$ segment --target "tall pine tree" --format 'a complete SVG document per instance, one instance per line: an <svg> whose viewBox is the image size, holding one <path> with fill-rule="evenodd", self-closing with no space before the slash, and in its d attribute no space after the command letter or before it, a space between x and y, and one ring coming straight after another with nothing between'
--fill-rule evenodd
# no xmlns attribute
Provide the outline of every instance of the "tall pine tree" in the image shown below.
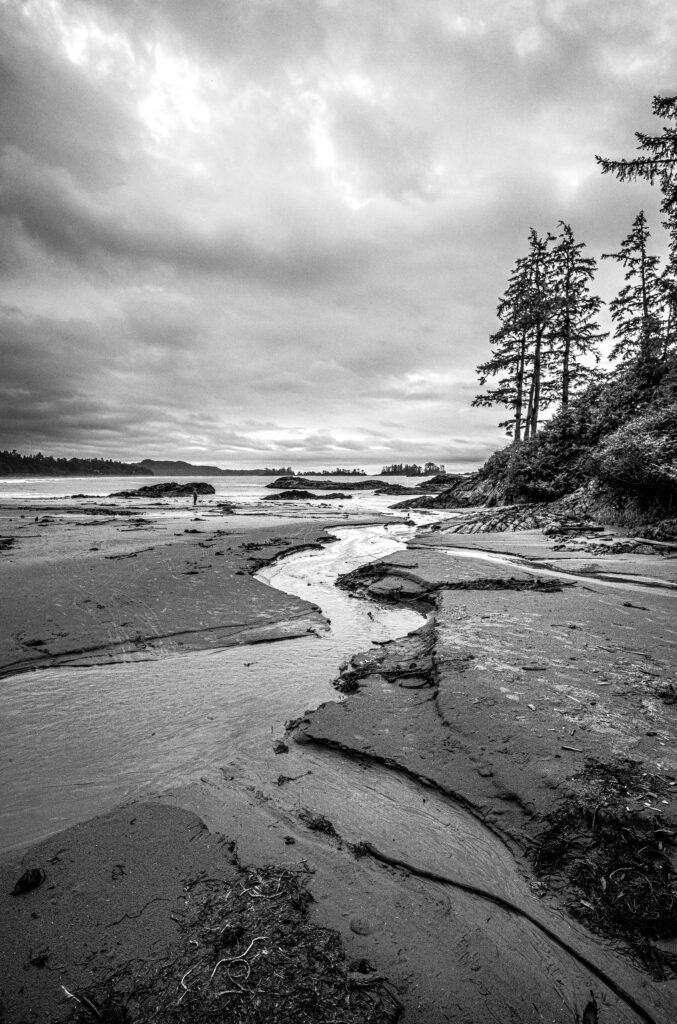
<svg viewBox="0 0 677 1024"><path fill-rule="evenodd" d="M662 316L666 305L665 285L661 284L658 256L648 254L648 243L650 235L644 212L640 211L633 223L631 232L623 241L617 253L603 254L602 259L614 259L624 267L626 284L612 301L609 307L615 326L616 343L610 356L624 364L635 364L647 379L652 379L652 369L663 355L665 326Z"/></svg>
<svg viewBox="0 0 677 1024"><path fill-rule="evenodd" d="M653 136L640 132L634 133L639 143L637 148L645 154L631 159L613 159L596 156L603 173L612 173L621 181L630 181L642 178L653 184L658 181L662 194L661 209L665 217L664 225L670 234L670 260L673 272L677 266L677 96L668 97L654 96L652 105L654 114L673 123L663 127L661 135Z"/></svg>
<svg viewBox="0 0 677 1024"><path fill-rule="evenodd" d="M572 391L589 380L593 371L588 362L582 361L583 357L593 358L595 363L599 362L598 343L606 337L596 320L603 301L589 290L597 266L594 258L583 255L586 243L576 243L571 225L559 221L560 233L552 252L550 285L553 291L552 312L548 327L549 355L553 369L553 382L563 409L567 409Z"/></svg>
<svg viewBox="0 0 677 1024"><path fill-rule="evenodd" d="M506 290L496 309L502 327L489 339L494 355L476 368L482 387L490 377L499 377L494 387L477 395L473 402L475 406L505 405L512 412L511 418L500 424L518 442L536 436L541 412L556 401L566 408L575 389L587 380L592 372L589 359L599 360L597 345L604 336L595 320L603 302L590 289L596 266L595 260L583 254L585 244L576 242L571 226L560 221L560 234L540 237L534 229L530 229L528 254L516 261Z"/></svg>
<svg viewBox="0 0 677 1024"><path fill-rule="evenodd" d="M547 338L548 326L554 304L551 275L552 266L549 245L555 239L550 233L544 238L540 238L535 230L531 227L529 236L530 248L528 257L529 275L528 329L531 344L527 354L530 365L530 384L525 431L525 440L536 435L538 428L540 412L551 403L553 395L550 382L546 377L548 362Z"/></svg>
<svg viewBox="0 0 677 1024"><path fill-rule="evenodd" d="M497 311L502 327L489 339L494 352L492 358L477 368L480 384L485 385L489 377L499 376L496 387L475 397L473 406L487 406L501 404L512 410L512 417L500 424L518 442L537 433L540 412L552 401L553 391L547 373L549 367L548 350L548 325L553 306L549 244L555 239L550 234L541 239L533 228L529 231L529 253L516 261L506 292L499 302Z"/></svg>
<svg viewBox="0 0 677 1024"><path fill-rule="evenodd" d="M528 337L528 318L529 272L526 259L517 259L509 280L509 284L497 307L497 315L502 327L489 339L494 354L491 359L477 367L480 385L484 386L490 376L500 376L495 387L476 396L472 406L491 406L501 404L512 410L512 417L499 424L517 443L521 440L524 427L525 385L526 380Z"/></svg>

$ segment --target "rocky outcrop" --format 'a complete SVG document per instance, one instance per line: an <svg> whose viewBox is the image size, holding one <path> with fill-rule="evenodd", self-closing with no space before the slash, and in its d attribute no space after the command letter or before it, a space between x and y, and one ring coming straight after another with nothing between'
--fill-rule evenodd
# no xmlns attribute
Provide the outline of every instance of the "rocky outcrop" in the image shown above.
<svg viewBox="0 0 677 1024"><path fill-rule="evenodd" d="M543 529L550 535L579 535L584 533L600 531L604 528L582 516L561 516L550 504L513 505L476 509L459 516L458 520L444 523L445 532L458 534L479 533L495 533ZM437 523L429 529L436 531Z"/></svg>
<svg viewBox="0 0 677 1024"><path fill-rule="evenodd" d="M443 473L427 479L416 485L416 490L425 493L438 493L449 489L467 480L471 474L449 474Z"/></svg>
<svg viewBox="0 0 677 1024"><path fill-rule="evenodd" d="M265 486L270 489L296 490L300 489L311 490L331 490L337 486L336 481L329 479L319 479L294 476L287 476L278 478ZM417 489L398 484L369 480L360 480L347 482L341 481L340 487L344 490L358 491L371 490L379 493L400 494L418 494Z"/></svg>
<svg viewBox="0 0 677 1024"><path fill-rule="evenodd" d="M290 489L270 496L267 500L283 500L287 501L298 500L350 500L353 496L339 492L334 492L327 494L318 494L307 490L299 489Z"/></svg>
<svg viewBox="0 0 677 1024"><path fill-rule="evenodd" d="M458 475L451 486L447 486L437 494L421 496L398 504L394 508L418 508L441 509L478 506L479 505L493 506L502 503L506 498L500 486L493 482L481 479L478 473L463 475Z"/></svg>
<svg viewBox="0 0 677 1024"><path fill-rule="evenodd" d="M417 494L418 490L417 487L409 487L405 485L384 482L382 483L378 483L374 488L377 493L396 495L409 494Z"/></svg>
<svg viewBox="0 0 677 1024"><path fill-rule="evenodd" d="M182 484L174 482L166 482L146 486L133 490L126 490L112 493L109 497L130 498L139 498L191 497L195 491L200 495L216 494L214 486L204 482L194 482Z"/></svg>
<svg viewBox="0 0 677 1024"><path fill-rule="evenodd" d="M499 504L487 501L483 506L465 510L452 522L445 523L445 531L455 533L499 533L503 532L542 529L550 536L569 536L604 532L596 516L597 508L594 494L587 488L583 488L556 501L521 504ZM400 503L392 508L427 507L441 509L464 509L463 490L460 495L452 489L436 496ZM441 527L436 524L429 528L433 531Z"/></svg>
<svg viewBox="0 0 677 1024"><path fill-rule="evenodd" d="M297 490L301 489L310 490L331 490L336 487L336 481L328 479L317 479L298 476L284 476L277 479L265 486L270 489ZM341 483L341 487L345 490L373 490L375 486L372 481L364 480Z"/></svg>

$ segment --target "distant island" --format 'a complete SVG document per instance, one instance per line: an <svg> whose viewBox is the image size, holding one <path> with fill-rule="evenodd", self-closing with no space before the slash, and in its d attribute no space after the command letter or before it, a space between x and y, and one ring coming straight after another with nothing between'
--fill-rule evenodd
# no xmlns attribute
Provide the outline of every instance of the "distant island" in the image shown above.
<svg viewBox="0 0 677 1024"><path fill-rule="evenodd" d="M47 476L58 477L81 476L191 476L199 475L214 476L253 475L269 476L294 476L294 470L290 467L250 469L222 469L218 467L205 465L193 465L184 461L164 461L145 459L136 463L128 463L116 460L95 458L69 458L46 456L41 453L26 455L13 451L1 451L0 456L0 477L23 476Z"/></svg>
<svg viewBox="0 0 677 1024"><path fill-rule="evenodd" d="M438 464L428 461L424 465L414 464L408 464L396 463L384 466L381 471L381 475L414 476L436 476L445 474L445 466L442 464Z"/></svg>

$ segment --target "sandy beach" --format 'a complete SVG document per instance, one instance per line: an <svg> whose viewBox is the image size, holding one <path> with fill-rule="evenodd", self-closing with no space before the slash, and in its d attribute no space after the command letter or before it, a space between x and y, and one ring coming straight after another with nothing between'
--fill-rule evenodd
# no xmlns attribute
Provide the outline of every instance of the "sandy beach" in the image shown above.
<svg viewBox="0 0 677 1024"><path fill-rule="evenodd" d="M217 1006L239 1019L458 1021L652 1021L668 1024L676 1010L674 912L654 901L654 927L613 920L605 894L647 905L647 891L630 881L597 843L598 824L624 808L622 823L640 832L655 862L673 857L676 820L674 557L558 551L540 531L457 536L442 525L411 537L407 547L351 574L342 585L371 607L414 604L428 616L424 626L403 639L372 647L344 668L336 697L268 739L257 777L244 785L237 769L217 766L198 780L107 812L2 857L0 904L1 1019L9 1024L25 1021L153 1019L140 991L165 999L160 1020L188 1020L214 992L209 974L219 959L240 963ZM254 570L290 551L324 545L331 521L281 511L274 519L222 515L214 505L165 516L135 506L129 514L29 504L3 508L3 628L0 670L6 682L25 670L155 661L171 666L176 655L270 642L273 650L328 628L320 607L252 578ZM272 992L266 969L275 954L303 964ZM235 937L219 954L204 938L217 925ZM39 884L15 896L11 890L28 869ZM306 1003L283 1007L280 990L295 991ZM657 891L666 873L659 862L647 884ZM599 867L584 889L580 861Z"/></svg>

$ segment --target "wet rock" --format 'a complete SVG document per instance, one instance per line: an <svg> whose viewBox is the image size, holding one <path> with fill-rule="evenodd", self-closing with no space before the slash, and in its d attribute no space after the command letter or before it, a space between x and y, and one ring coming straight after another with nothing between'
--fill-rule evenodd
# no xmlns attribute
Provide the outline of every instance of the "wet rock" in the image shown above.
<svg viewBox="0 0 677 1024"><path fill-rule="evenodd" d="M353 496L339 492L335 492L320 495L307 490L299 489L290 489L271 496L266 500L318 500L321 498L324 500L350 500Z"/></svg>
<svg viewBox="0 0 677 1024"><path fill-rule="evenodd" d="M265 486L269 489L292 491L301 490L311 490L332 491L337 485L336 481L329 479L318 479L303 477L279 477ZM356 491L371 490L380 493L389 493L394 495L419 493L415 488L397 484L392 484L385 481L363 480L346 482L341 481L340 485L343 491ZM323 495L324 498L332 495Z"/></svg>
<svg viewBox="0 0 677 1024"><path fill-rule="evenodd" d="M304 489L287 489L277 494L271 495L268 500L319 500L320 496Z"/></svg>
<svg viewBox="0 0 677 1024"><path fill-rule="evenodd" d="M127 490L111 493L109 497L132 498L142 497L147 498L182 497L191 497L195 491L200 495L215 494L215 488L206 482L185 483L167 482L144 486L135 490Z"/></svg>
<svg viewBox="0 0 677 1024"><path fill-rule="evenodd" d="M361 958L352 960L349 965L348 970L353 973L364 974L371 974L376 971L376 967L372 962L365 958Z"/></svg>
<svg viewBox="0 0 677 1024"><path fill-rule="evenodd" d="M32 868L25 871L16 882L12 891L13 896L21 895L30 891L40 886L46 877L44 870L40 868Z"/></svg>
<svg viewBox="0 0 677 1024"><path fill-rule="evenodd" d="M444 474L437 474L437 475L416 485L416 490L420 492L429 493L438 493L449 489L455 485L467 480L470 474Z"/></svg>
<svg viewBox="0 0 677 1024"><path fill-rule="evenodd" d="M333 490L337 485L336 481L328 479L316 479L299 476L288 476L278 478L265 486L269 489L286 490ZM368 480L358 480L360 481L341 482L340 486L344 490L374 490L378 485Z"/></svg>
<svg viewBox="0 0 677 1024"><path fill-rule="evenodd" d="M374 929L371 923L364 918L356 917L352 917L349 923L351 931L355 934L365 936L373 933Z"/></svg>

